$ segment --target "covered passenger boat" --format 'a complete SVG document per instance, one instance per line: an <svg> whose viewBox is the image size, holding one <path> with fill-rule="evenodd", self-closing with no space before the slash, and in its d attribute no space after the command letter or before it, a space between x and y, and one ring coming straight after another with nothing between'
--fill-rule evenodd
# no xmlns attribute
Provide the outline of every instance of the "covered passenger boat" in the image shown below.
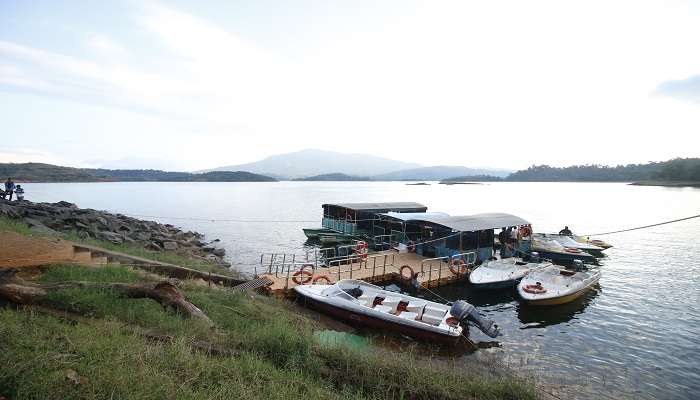
<svg viewBox="0 0 700 400"><path fill-rule="evenodd" d="M323 204L322 228L304 229L305 235L310 239L319 239L333 237L338 241L367 240L375 235L384 234L383 230L377 233L374 222L378 214L390 212L401 213L421 213L427 211L427 207L421 204L413 202L384 202L380 203L351 203Z"/></svg>
<svg viewBox="0 0 700 400"><path fill-rule="evenodd" d="M468 252L475 255L475 259L470 262L477 262L490 259L494 254L494 230L506 227L511 227L519 232L522 228L523 235L506 244L507 250L505 257L513 256L519 253L524 254L529 252L529 240L525 240L528 236L530 223L524 219L510 214L502 213L488 213L465 216L459 216L439 215L438 213L408 214L383 213L380 218L399 222L401 226L401 239L410 251L415 251L418 255L435 258L444 257L454 257Z"/></svg>
<svg viewBox="0 0 700 400"><path fill-rule="evenodd" d="M467 322L473 323L483 332L492 337L496 337L500 332L496 324L480 316L473 306L463 301L459 301L450 306L386 290L374 285L359 280L345 279L331 285L301 285L294 288L307 304L316 309L334 317L371 328L386 331L390 331L422 340L446 344L455 344L463 335Z"/></svg>

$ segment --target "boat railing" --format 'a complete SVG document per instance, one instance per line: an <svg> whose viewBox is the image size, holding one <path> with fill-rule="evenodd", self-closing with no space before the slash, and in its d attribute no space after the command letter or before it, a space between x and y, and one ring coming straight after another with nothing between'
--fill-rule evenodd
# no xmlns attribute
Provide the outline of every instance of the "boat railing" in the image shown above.
<svg viewBox="0 0 700 400"><path fill-rule="evenodd" d="M380 250L388 250L392 248L395 242L392 240L393 234L383 234L381 235L377 235L372 238L373 248L375 251Z"/></svg>
<svg viewBox="0 0 700 400"><path fill-rule="evenodd" d="M426 259L421 261L420 269L418 273L424 277L427 275L427 280L432 282L433 274L437 274L437 279L441 280L443 273L446 273L445 268L446 266L448 270L451 266L462 264L469 266L473 265L476 261L477 256L476 252L466 252L453 255ZM462 261L459 263L455 262L457 261ZM433 267L437 264L437 268Z"/></svg>

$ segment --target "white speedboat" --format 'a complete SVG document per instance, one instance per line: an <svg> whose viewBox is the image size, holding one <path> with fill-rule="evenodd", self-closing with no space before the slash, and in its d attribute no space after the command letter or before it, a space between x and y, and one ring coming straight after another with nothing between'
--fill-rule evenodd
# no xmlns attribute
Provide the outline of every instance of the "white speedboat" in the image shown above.
<svg viewBox="0 0 700 400"><path fill-rule="evenodd" d="M556 234L542 233L534 233L532 238L542 241L555 241L562 247L570 249L577 249L595 256L603 257L603 252L606 248L597 245L587 240L581 240L581 237L572 236Z"/></svg>
<svg viewBox="0 0 700 400"><path fill-rule="evenodd" d="M591 271L579 272L567 270L557 266L552 265L539 270L534 271L528 274L522 279L518 285L518 293L523 300L529 304L536 305L556 305L570 302L582 296L586 293L597 283L601 276L601 271Z"/></svg>
<svg viewBox="0 0 700 400"><path fill-rule="evenodd" d="M528 273L535 270L544 268L553 264L547 262L539 263L522 261L522 258L514 257L495 260L485 262L472 271L468 279L474 285L480 288L488 288L493 289L500 288L513 287Z"/></svg>
<svg viewBox="0 0 700 400"><path fill-rule="evenodd" d="M312 307L337 318L384 331L388 330L418 339L450 344L454 344L462 337L465 324L470 321L491 337L496 337L499 333L498 325L481 317L473 306L463 301L458 301L450 306L386 290L379 287L359 280L345 279L331 285L300 285L293 288Z"/></svg>

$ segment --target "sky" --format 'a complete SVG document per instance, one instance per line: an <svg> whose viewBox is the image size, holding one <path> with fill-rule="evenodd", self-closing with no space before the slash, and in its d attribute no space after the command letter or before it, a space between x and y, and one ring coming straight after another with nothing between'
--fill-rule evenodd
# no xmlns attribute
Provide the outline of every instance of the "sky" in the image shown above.
<svg viewBox="0 0 700 400"><path fill-rule="evenodd" d="M385 1L235 1L114 1L0 0L0 162L42 162L81 167L195 170L250 162L275 154L311 148L381 156L423 164L518 169L541 163L558 166L595 163L612 165L664 160L676 157L700 157L700 1Z"/></svg>

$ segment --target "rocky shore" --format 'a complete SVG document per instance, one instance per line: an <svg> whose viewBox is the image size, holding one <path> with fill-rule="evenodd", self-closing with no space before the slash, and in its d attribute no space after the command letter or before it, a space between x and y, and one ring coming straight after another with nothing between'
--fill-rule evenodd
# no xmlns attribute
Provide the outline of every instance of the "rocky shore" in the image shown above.
<svg viewBox="0 0 700 400"><path fill-rule="evenodd" d="M125 215L90 209L83 209L74 204L63 201L55 203L35 203L27 201L8 201L0 199L0 216L16 220L20 220L28 225L33 232L50 234L75 233L80 239L94 239L107 241L116 244L124 244L138 246L155 251L172 251L185 256L225 264L224 258L225 250L216 246L218 239L207 243L199 232L183 231L172 225L137 219Z"/></svg>

